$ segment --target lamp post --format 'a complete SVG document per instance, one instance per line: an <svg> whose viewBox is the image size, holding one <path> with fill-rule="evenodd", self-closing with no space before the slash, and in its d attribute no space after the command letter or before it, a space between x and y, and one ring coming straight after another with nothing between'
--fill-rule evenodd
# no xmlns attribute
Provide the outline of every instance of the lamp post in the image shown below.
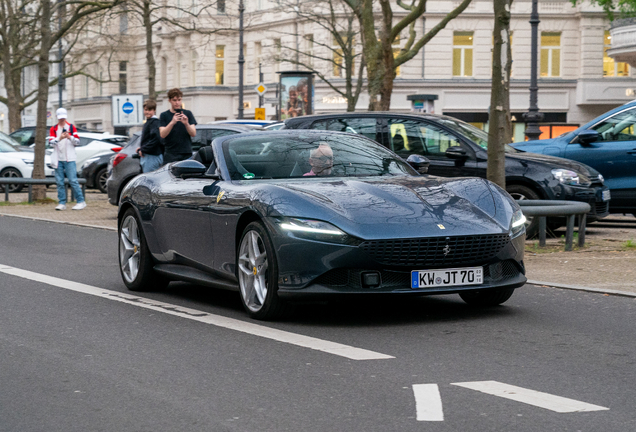
<svg viewBox="0 0 636 432"><path fill-rule="evenodd" d="M543 120L544 115L539 112L538 105L537 65L538 55L538 26L540 22L538 11L538 0L532 0L532 11L530 20L531 28L531 70L530 97L530 102L529 111L523 114L523 118L527 124L525 134L530 140L534 140L538 139L541 133L538 123Z"/></svg>
<svg viewBox="0 0 636 432"><path fill-rule="evenodd" d="M63 53L63 49L62 38L59 39L58 54L58 108L61 108L63 105L63 91L65 83L64 82ZM63 23L62 9L61 2L62 1L58 0L58 23L60 30Z"/></svg>
<svg viewBox="0 0 636 432"><path fill-rule="evenodd" d="M243 94L243 79L244 65L243 38L243 16L245 8L244 5L244 0L240 0L239 5L239 57L238 61L239 67L239 96L238 119L244 119Z"/></svg>

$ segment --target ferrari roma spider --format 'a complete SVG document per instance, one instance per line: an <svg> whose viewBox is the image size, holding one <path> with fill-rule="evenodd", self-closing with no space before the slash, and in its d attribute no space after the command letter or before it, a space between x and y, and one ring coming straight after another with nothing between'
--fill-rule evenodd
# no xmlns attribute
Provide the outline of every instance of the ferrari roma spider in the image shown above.
<svg viewBox="0 0 636 432"><path fill-rule="evenodd" d="M273 319L281 315L291 299L325 295L421 295L458 293L466 303L489 307L503 303L526 281L524 263L525 220L519 206L504 190L482 178L445 178L426 175L429 160L416 154L405 160L366 137L331 131L283 130L266 133L246 133L218 138L198 152L192 159L170 164L154 172L137 176L123 190L118 211L120 271L129 290L159 290L173 279L237 291L248 314L255 319Z"/></svg>

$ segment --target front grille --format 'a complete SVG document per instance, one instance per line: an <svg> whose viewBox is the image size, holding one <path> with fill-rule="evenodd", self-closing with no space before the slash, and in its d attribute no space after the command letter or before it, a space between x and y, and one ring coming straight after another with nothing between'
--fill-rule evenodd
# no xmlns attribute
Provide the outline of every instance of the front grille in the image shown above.
<svg viewBox="0 0 636 432"><path fill-rule="evenodd" d="M408 266L414 268L441 268L459 265L464 267L486 262L492 259L510 242L509 234L497 234L495 235L470 236L388 240L366 241L359 246L376 261L381 264L389 266Z"/></svg>
<svg viewBox="0 0 636 432"><path fill-rule="evenodd" d="M596 202L595 207L595 214L600 214L607 213L609 210L609 202Z"/></svg>
<svg viewBox="0 0 636 432"><path fill-rule="evenodd" d="M312 283L338 288L343 288L358 289L362 288L361 281L361 273L375 270L351 269L341 268L330 270L319 277ZM517 277L521 272L513 260L508 260L484 266L484 284L500 283L506 280ZM410 288L411 284L411 271L399 271L379 270L381 278L381 283L380 287L367 289L388 288Z"/></svg>

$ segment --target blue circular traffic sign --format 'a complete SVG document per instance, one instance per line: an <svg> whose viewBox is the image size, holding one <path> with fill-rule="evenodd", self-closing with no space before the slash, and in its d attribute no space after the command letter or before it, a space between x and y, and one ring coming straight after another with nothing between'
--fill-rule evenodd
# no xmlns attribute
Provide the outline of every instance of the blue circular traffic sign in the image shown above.
<svg viewBox="0 0 636 432"><path fill-rule="evenodd" d="M127 102L123 104L122 109L125 112L123 113L129 114L133 112L134 108L133 104L129 102Z"/></svg>

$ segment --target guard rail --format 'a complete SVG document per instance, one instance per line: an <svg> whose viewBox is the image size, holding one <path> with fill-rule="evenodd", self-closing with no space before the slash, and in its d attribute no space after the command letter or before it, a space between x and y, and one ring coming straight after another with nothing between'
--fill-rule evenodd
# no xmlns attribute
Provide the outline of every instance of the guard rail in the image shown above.
<svg viewBox="0 0 636 432"><path fill-rule="evenodd" d="M578 216L578 246L583 247L585 243L586 217L591 210L591 206L587 203L571 201L553 200L518 200L517 202L520 206L524 216L539 217L539 243L542 248L546 243L546 227L547 229L546 217L565 216L567 220L566 228L565 251L571 251L573 246L573 237L575 216Z"/></svg>
<svg viewBox="0 0 636 432"><path fill-rule="evenodd" d="M7 177L0 177L0 185L13 185L15 184L28 185L28 203L32 202L32 185L44 185L48 186L56 183L55 178L38 179ZM77 178L78 181L82 188L82 192L85 196L85 189L86 179L82 178ZM9 187L4 187L5 202L9 201ZM65 187L67 198L68 194L69 180L65 177ZM74 194L71 189L71 201L74 201Z"/></svg>

